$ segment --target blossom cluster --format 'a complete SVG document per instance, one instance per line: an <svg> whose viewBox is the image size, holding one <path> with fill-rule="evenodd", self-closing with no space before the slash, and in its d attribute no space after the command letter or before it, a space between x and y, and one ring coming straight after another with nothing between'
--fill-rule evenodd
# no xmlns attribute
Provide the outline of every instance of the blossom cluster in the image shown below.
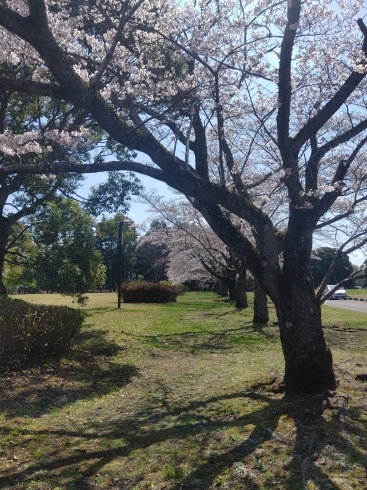
<svg viewBox="0 0 367 490"><path fill-rule="evenodd" d="M90 135L90 131L84 128L79 131L60 131L56 130L46 131L43 135L35 131L30 131L19 134L13 134L10 130L5 130L4 133L0 134L0 152L1 152L8 156L23 155L30 153L40 154L50 151L52 147L52 143L56 143L63 146L71 151L74 149L83 147L87 145Z"/></svg>
<svg viewBox="0 0 367 490"><path fill-rule="evenodd" d="M288 20L287 2L260 0L245 4L238 0L209 2L202 0L128 0L122 4L118 1L76 2L72 10L70 0L46 0L49 30L69 61L72 74L82 80L85 87L95 84L100 97L133 127L142 125L175 156L182 158L194 172L198 168L198 157L193 150L198 136L193 125L193 116L198 115L205 133L205 145L209 182L225 187L232 192L246 195L257 208L271 216L275 223L283 223L291 204L296 209L313 208L323 196L337 191L338 197L329 210L331 215L343 214L346 201L356 202L353 208L356 215L366 192L363 183L366 178L366 153L363 146L355 159L349 159L355 149L363 140L365 133L356 130L366 118L366 79L362 80L348 98L314 135L314 139L303 142L296 161L285 160L278 142L278 134L282 126L277 119L285 106L279 95L280 71L283 41L294 36L289 84L290 94L287 134L290 143L327 106L351 73L365 73L367 63L362 51L363 35L356 25L355 14L364 10L363 0L329 0L300 3L299 21ZM41 136L31 132L16 136L7 130L0 136L0 150L10 156L47 151L55 142L72 150L83 145L89 135L82 129L78 134L50 131ZM14 68L27 67L33 81L56 82L45 62L28 43L0 27L0 61ZM8 0L4 4L24 18L30 11L26 0ZM335 182L335 173L345 166L342 178L343 186ZM311 169L311 156L317 154L316 148L322 156Z"/></svg>

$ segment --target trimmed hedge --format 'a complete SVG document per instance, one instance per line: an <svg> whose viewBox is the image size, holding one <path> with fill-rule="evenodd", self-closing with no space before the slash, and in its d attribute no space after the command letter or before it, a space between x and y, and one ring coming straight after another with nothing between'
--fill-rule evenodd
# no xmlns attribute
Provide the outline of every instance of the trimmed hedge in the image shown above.
<svg viewBox="0 0 367 490"><path fill-rule="evenodd" d="M126 303L165 303L175 301L178 295L178 289L174 286L160 283L140 282L131 282L122 284L121 289L123 301Z"/></svg>
<svg viewBox="0 0 367 490"><path fill-rule="evenodd" d="M81 329L85 316L84 312L64 306L49 306L29 303L22 300L0 297L0 370L21 368L50 358L59 359L70 346L72 338Z"/></svg>

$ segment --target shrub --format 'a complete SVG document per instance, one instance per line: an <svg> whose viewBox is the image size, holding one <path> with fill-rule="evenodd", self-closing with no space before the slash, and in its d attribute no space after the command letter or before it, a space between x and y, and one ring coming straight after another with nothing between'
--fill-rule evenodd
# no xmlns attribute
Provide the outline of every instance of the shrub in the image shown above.
<svg viewBox="0 0 367 490"><path fill-rule="evenodd" d="M188 290L188 289L184 284L180 283L181 284L176 284L175 287L177 289L178 295L184 295Z"/></svg>
<svg viewBox="0 0 367 490"><path fill-rule="evenodd" d="M51 306L30 304L22 300L3 297L0 301L0 370L21 368L49 358L59 359L70 346L72 338L80 329L85 317L85 313L65 306Z"/></svg>
<svg viewBox="0 0 367 490"><path fill-rule="evenodd" d="M181 283L179 284L173 284L171 281L167 280L163 280L159 282L159 284L164 285L173 286L177 291L178 295L183 295L188 289L185 285Z"/></svg>
<svg viewBox="0 0 367 490"><path fill-rule="evenodd" d="M141 282L132 282L128 283L124 283L121 288L123 301L127 303L164 303L174 301L176 301L178 291L176 287L168 284Z"/></svg>

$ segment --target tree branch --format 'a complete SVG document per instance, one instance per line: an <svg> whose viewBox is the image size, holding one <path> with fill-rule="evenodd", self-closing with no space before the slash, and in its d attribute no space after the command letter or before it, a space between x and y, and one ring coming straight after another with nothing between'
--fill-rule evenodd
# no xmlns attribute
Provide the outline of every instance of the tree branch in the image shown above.
<svg viewBox="0 0 367 490"><path fill-rule="evenodd" d="M287 22L281 46L279 66L278 99L279 106L278 110L277 119L278 145L286 167L292 166L293 157L290 146L289 129L291 98L292 88L291 84L292 54L298 25L300 20L301 4L301 0L291 0L288 2L287 15Z"/></svg>
<svg viewBox="0 0 367 490"><path fill-rule="evenodd" d="M342 160L339 163L334 175L331 185L338 184L334 191L325 193L319 202L319 217L326 213L326 212L335 201L340 195L342 190L342 184L345 177L348 171L350 166L360 151L364 146L367 142L367 136L365 136L356 146L350 155L348 159Z"/></svg>
<svg viewBox="0 0 367 490"><path fill-rule="evenodd" d="M38 82L21 78L12 78L1 76L0 79L0 88L7 90L25 93L42 96L48 96L52 97L56 99L71 100L66 91L58 85L50 83L46 83Z"/></svg>
<svg viewBox="0 0 367 490"><path fill-rule="evenodd" d="M319 129L324 126L329 119L333 116L365 77L367 73L361 72L352 72L350 75L336 93L319 111L315 116L310 119L307 123L298 133L293 140L292 145L295 151L298 152L303 145L312 135L316 134ZM357 22L365 38L363 43L362 50L367 57L367 29L361 18Z"/></svg>
<svg viewBox="0 0 367 490"><path fill-rule="evenodd" d="M0 176L19 174L46 174L44 175L72 172L80 174L89 173L93 173L123 170L134 171L151 177L155 179L165 181L163 178L163 172L160 170L151 166L131 161L119 161L101 162L89 164L81 164L64 161L65 162L57 162L33 165L34 164L25 164L13 165L0 168Z"/></svg>
<svg viewBox="0 0 367 490"><path fill-rule="evenodd" d="M320 302L320 304L322 304L336 291L342 286L353 279L357 279L366 277L367 275L367 274L358 275L361 273L361 269L359 269L351 274L346 278L339 282L333 289L329 291L324 295L323 294L324 289L320 286L319 292L317 294L317 298ZM324 286L324 281L323 284L325 289L326 283Z"/></svg>

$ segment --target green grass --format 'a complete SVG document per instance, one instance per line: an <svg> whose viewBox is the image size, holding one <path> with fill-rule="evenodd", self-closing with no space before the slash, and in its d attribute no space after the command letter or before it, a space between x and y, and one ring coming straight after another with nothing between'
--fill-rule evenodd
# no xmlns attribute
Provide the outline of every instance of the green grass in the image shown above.
<svg viewBox="0 0 367 490"><path fill-rule="evenodd" d="M367 444L365 385L354 380L355 374L366 372L364 364L367 347L367 326L363 314L323 306L323 321L326 335L333 351L341 384L332 402L336 407L315 420L303 415L309 399L288 399L273 390L269 380L281 375L283 364L274 309L270 304L271 320L268 325L252 324L252 309L235 310L233 303L210 293L187 293L171 304L123 304L117 309L116 294L90 294L86 325L75 340L72 350L61 363L4 375L0 379L0 489L45 490L159 489L164 490L257 489L366 489ZM56 294L21 296L27 300L52 304L72 305L71 301ZM338 407L339 393L352 394L345 423L340 420Z"/></svg>
<svg viewBox="0 0 367 490"><path fill-rule="evenodd" d="M346 289L348 296L355 297L359 297L367 299L367 289Z"/></svg>

